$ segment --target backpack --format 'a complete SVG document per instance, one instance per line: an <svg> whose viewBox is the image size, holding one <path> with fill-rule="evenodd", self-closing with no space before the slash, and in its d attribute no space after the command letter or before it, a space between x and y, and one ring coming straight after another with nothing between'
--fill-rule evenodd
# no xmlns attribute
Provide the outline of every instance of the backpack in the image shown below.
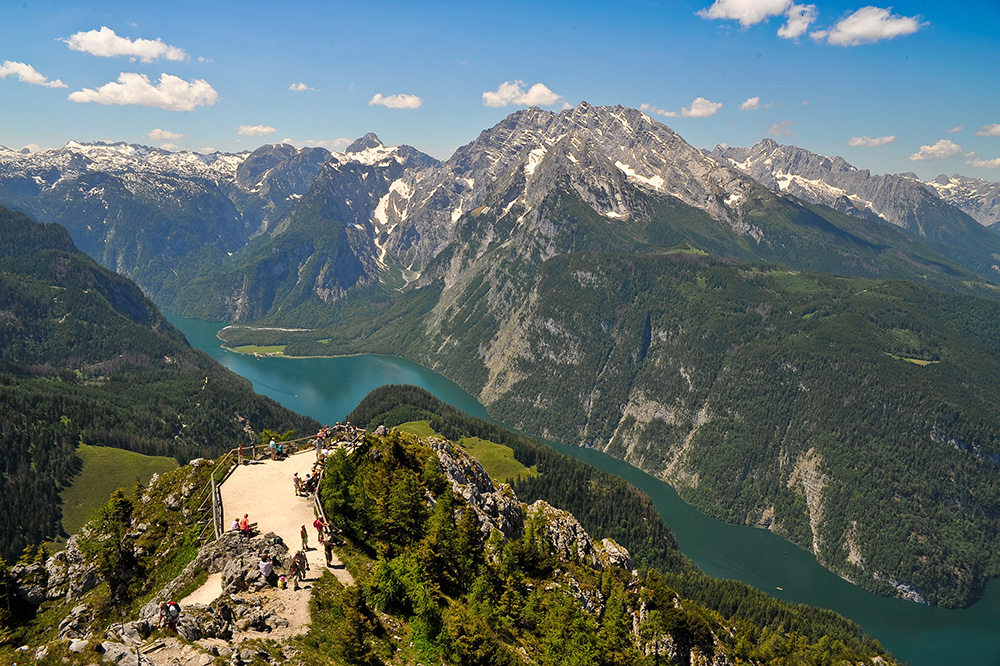
<svg viewBox="0 0 1000 666"><path fill-rule="evenodd" d="M169 620L174 621L178 618L181 613L181 608L178 603L174 602L170 602L167 607L167 615Z"/></svg>

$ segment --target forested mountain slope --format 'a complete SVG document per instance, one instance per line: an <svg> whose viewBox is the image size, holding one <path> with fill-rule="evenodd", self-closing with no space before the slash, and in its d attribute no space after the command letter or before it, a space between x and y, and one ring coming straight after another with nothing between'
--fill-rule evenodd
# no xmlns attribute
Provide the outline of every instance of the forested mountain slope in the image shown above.
<svg viewBox="0 0 1000 666"><path fill-rule="evenodd" d="M793 272L779 267L731 263L691 253L660 254L573 253L548 259L535 275L490 286L491 273L462 285L460 295L446 300L439 284L416 290L379 316L347 326L308 333L269 332L292 353L368 351L403 354L460 381L505 423L560 441L603 449L673 483L687 500L705 512L731 521L765 525L814 551L823 563L870 589L946 605L964 605L976 599L985 581L998 574L996 516L1000 514L1000 433L993 417L999 394L1000 306L995 301L947 295L902 281L880 281Z"/></svg>
<svg viewBox="0 0 1000 666"><path fill-rule="evenodd" d="M190 347L133 283L103 268L75 248L64 228L54 224L41 225L21 214L0 208L0 454L4 472L0 480L0 556L11 558L29 544L39 543L59 533L59 492L80 469L75 452L78 443L113 446L143 453L173 456L181 460L220 453L272 423L309 431L317 425L254 393L250 384Z"/></svg>
<svg viewBox="0 0 1000 666"><path fill-rule="evenodd" d="M15 567L0 566L0 658L12 661L34 653L39 664L88 664L98 660L125 662L138 646L150 664L209 663L212 659L291 666L305 664L516 664L610 666L767 664L895 664L891 656L856 624L830 611L781 601L739 583L709 579L682 558L648 500L627 484L521 437L460 414L413 387L387 387L370 394L353 414L391 422L405 413L429 416L455 433L497 436L545 468L541 491L569 500L562 478L589 478L583 491L603 516L585 529L572 513L541 499L529 504L505 484L497 485L461 446L437 436L422 439L394 428L360 433L326 458L318 498L338 536L330 537L354 584L346 585L314 566L302 591L268 588L256 564L268 554L278 574L290 571L291 550L271 533L248 537L230 531L199 549L198 505L209 476L225 478L227 467L204 459L161 476L134 497L120 491L72 545L74 560L62 554L41 561L30 553ZM636 507L643 516L631 523L665 548L660 566L635 570L631 553L606 535ZM183 606L175 634L155 626L159 601L180 598ZM213 573L223 581L210 605L183 595ZM126 538L92 547L103 535L100 525L121 531ZM99 554L121 544L116 566L104 566ZM303 597L309 598L309 617L293 616ZM261 502L278 502L274 488L261 488ZM120 603L108 596L113 582Z"/></svg>

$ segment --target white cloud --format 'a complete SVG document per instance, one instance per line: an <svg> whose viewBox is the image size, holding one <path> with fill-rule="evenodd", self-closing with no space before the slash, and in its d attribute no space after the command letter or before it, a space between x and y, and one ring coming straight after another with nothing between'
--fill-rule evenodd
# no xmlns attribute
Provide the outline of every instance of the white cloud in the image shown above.
<svg viewBox="0 0 1000 666"><path fill-rule="evenodd" d="M816 20L817 12L815 5L799 5L791 4L788 8L785 14L787 20L786 24L779 29L777 33L779 37L790 39L796 39L805 33L811 24Z"/></svg>
<svg viewBox="0 0 1000 666"><path fill-rule="evenodd" d="M723 107L722 103L712 102L703 97L696 97L689 107L683 107L680 112L670 111L658 108L652 105L644 103L640 106L640 111L648 111L666 117L682 117L701 118L708 117L715 114Z"/></svg>
<svg viewBox="0 0 1000 666"><path fill-rule="evenodd" d="M793 136L796 134L795 130L791 129L791 126L795 124L793 121L786 120L769 125L765 133L772 136Z"/></svg>
<svg viewBox="0 0 1000 666"><path fill-rule="evenodd" d="M946 133L956 133L962 131L964 128L964 126L960 125L953 128L946 130Z"/></svg>
<svg viewBox="0 0 1000 666"><path fill-rule="evenodd" d="M164 150L169 150L167 151L175 152L179 150L179 148L177 145L168 142L161 145L160 148Z"/></svg>
<svg viewBox="0 0 1000 666"><path fill-rule="evenodd" d="M504 82L494 91L486 91L482 93L483 106L498 108L510 105L529 106L549 106L562 102L565 109L566 103L562 96L555 93L542 83L536 83L526 90L524 81L518 80Z"/></svg>
<svg viewBox="0 0 1000 666"><path fill-rule="evenodd" d="M758 110L760 107L760 97L759 96L755 97L749 98L739 106L740 111L749 111Z"/></svg>
<svg viewBox="0 0 1000 666"><path fill-rule="evenodd" d="M980 136L1000 136L1000 124L993 124L989 125L983 125L980 129L975 132L975 135Z"/></svg>
<svg viewBox="0 0 1000 666"><path fill-rule="evenodd" d="M410 94L396 94L384 96L380 93L376 93L369 102L369 105L378 105L395 109L417 109L422 105L423 99L418 96Z"/></svg>
<svg viewBox="0 0 1000 666"><path fill-rule="evenodd" d="M832 29L813 32L809 35L819 41L825 40L830 44L844 46L852 46L884 40L916 32L922 26L917 18L891 15L889 10L872 6L866 6L857 10L834 25Z"/></svg>
<svg viewBox="0 0 1000 666"><path fill-rule="evenodd" d="M299 92L304 91L315 91L315 88L309 86L303 82L297 82L299 83L294 83L289 86L290 90Z"/></svg>
<svg viewBox="0 0 1000 666"><path fill-rule="evenodd" d="M272 127L264 125L257 125L253 126L245 125L240 125L237 130L237 134L244 136L264 136L276 133L276 129Z"/></svg>
<svg viewBox="0 0 1000 666"><path fill-rule="evenodd" d="M199 106L211 106L218 100L218 93L205 80L197 79L190 82L166 73L161 74L158 85L152 85L148 77L143 74L122 72L119 76L117 82L109 82L96 90L87 88L69 94L69 100L80 103L95 102L105 105L135 105L155 107L177 111L190 111Z"/></svg>
<svg viewBox="0 0 1000 666"><path fill-rule="evenodd" d="M697 11L697 16L708 19L729 19L738 20L744 28L764 21L770 17L784 14L791 3L791 0L715 0L711 7Z"/></svg>
<svg viewBox="0 0 1000 666"><path fill-rule="evenodd" d="M188 135L177 133L156 128L150 131L147 135L152 141L175 141L187 137Z"/></svg>
<svg viewBox="0 0 1000 666"><path fill-rule="evenodd" d="M64 88L68 86L58 79L51 81L45 76L36 71L32 66L25 63L6 60L0 66L0 79L5 79L9 76L15 76L22 82L34 85L39 85L52 88Z"/></svg>
<svg viewBox="0 0 1000 666"><path fill-rule="evenodd" d="M933 145L922 145L919 151L909 156L910 161L942 160L957 157L962 155L962 148L950 140L942 139Z"/></svg>
<svg viewBox="0 0 1000 666"><path fill-rule="evenodd" d="M151 62L160 58L177 61L187 59L187 54L182 49L169 45L158 39L153 40L141 39L132 40L119 36L110 28L102 26L100 30L93 30L86 32L79 32L64 40L71 50L83 52L102 57L126 56L146 62Z"/></svg>
<svg viewBox="0 0 1000 666"><path fill-rule="evenodd" d="M311 139L301 140L294 140L291 138L285 138L280 142L284 144L289 144L298 147L322 147L330 149L342 148L351 144L354 140L344 137L330 140L315 140Z"/></svg>
<svg viewBox="0 0 1000 666"><path fill-rule="evenodd" d="M896 139L896 135L889 135L880 137L856 136L848 140L847 145L854 147L879 147L894 143Z"/></svg>
<svg viewBox="0 0 1000 666"><path fill-rule="evenodd" d="M979 168L1000 168L1000 158L996 158L987 160L977 158L966 160L966 165Z"/></svg>

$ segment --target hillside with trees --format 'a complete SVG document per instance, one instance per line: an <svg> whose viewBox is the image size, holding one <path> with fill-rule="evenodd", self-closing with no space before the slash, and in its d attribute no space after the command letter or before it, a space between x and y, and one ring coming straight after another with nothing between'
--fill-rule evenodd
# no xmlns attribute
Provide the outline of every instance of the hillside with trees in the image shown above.
<svg viewBox="0 0 1000 666"><path fill-rule="evenodd" d="M18 213L0 208L0 454L4 466L0 484L0 557L15 558L27 545L38 544L59 534L61 514L59 493L81 469L75 451L79 444L117 447L141 453L174 457L182 463L194 458L214 455L243 443L269 424L282 424L282 430L312 431L318 425L253 392L252 385L189 346L181 333L172 327L132 282L108 271L75 248L64 228L54 224L41 225Z"/></svg>
<svg viewBox="0 0 1000 666"><path fill-rule="evenodd" d="M779 601L744 585L707 578L679 555L662 523L652 531L667 540L664 567L635 567L626 549L600 533L582 528L573 515L543 501L523 504L508 487L491 483L480 465L443 438L421 439L394 428L356 436L349 450L340 447L327 458L318 497L337 534L337 551L356 583L345 587L329 573L310 574L311 620L307 633L278 635L291 591L252 584L261 553L272 553L281 572L287 571L290 550L270 533L248 538L234 532L199 547L198 505L209 477L223 478L228 470L217 462L199 461L170 472L132 493L119 490L73 542L80 547L63 579L52 577L67 566L68 557L41 562L44 554L29 550L13 568L0 562L0 657L15 661L23 644L40 664L86 664L103 657L120 661L138 646L157 664L168 664L172 648L207 664L221 658L242 663L299 664L603 664L650 666L657 664L895 664L891 656L853 623L832 612ZM444 408L426 394L393 388L370 397L362 409L437 413L438 422L456 431L486 433L493 427ZM210 603L186 603L176 636L154 624L159 600L184 597L221 569L223 593ZM625 484L616 488L614 501L640 507L649 502ZM554 476L582 465L567 458L542 475ZM598 492L610 480L593 470L574 470L590 476ZM525 439L518 449L525 452L540 446ZM68 583L67 596L46 593Z"/></svg>
<svg viewBox="0 0 1000 666"><path fill-rule="evenodd" d="M869 590L945 606L965 606L977 599L986 581L1000 574L996 517L1000 510L1000 433L993 417L1000 395L1000 306L995 300L941 292L910 282L810 274L772 265L744 264L688 251L661 253L572 253L547 259L534 274L500 261L452 287L446 300L439 282L401 296L380 314L370 303L342 309L340 326L307 333L255 332L285 345L287 355L368 351L402 355L441 372L477 396L494 417L523 431L566 443L598 448L671 482L688 502L710 515L732 522L765 526L816 553L822 563Z"/></svg>

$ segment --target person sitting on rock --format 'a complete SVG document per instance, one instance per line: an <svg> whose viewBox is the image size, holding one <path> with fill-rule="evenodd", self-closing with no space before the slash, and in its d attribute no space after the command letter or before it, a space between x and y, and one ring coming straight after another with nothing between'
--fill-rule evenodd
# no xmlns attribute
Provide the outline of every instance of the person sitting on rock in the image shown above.
<svg viewBox="0 0 1000 666"><path fill-rule="evenodd" d="M271 559L268 555L262 555L259 564L259 569L267 584L273 587L277 585L278 577L274 571Z"/></svg>

